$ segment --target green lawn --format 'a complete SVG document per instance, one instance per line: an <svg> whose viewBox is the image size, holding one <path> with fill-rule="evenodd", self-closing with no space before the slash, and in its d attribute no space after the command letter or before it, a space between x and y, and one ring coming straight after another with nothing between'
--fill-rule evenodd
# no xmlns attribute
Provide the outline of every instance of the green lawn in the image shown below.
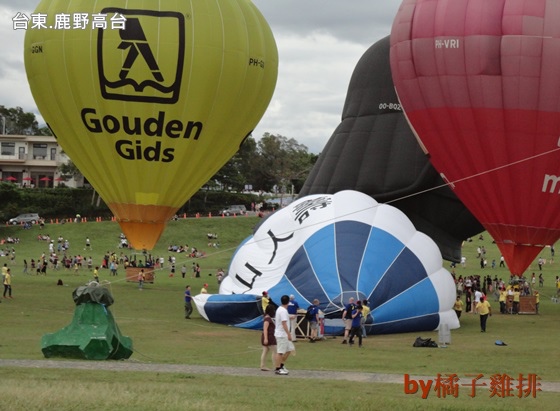
<svg viewBox="0 0 560 411"><path fill-rule="evenodd" d="M434 391L426 401L417 394L404 394L403 384L371 384L341 381L311 381L288 377L266 378L140 373L113 373L105 371L47 370L0 368L2 387L0 409L102 409L112 406L116 409L202 409L262 409L264 400L270 409L412 409L525 409L534 405L546 410L558 405L560 393L537 393L537 398L490 398L487 392L470 399L464 386L457 398L437 398ZM116 300L111 309L122 332L133 339L134 353L129 361L154 363L189 364L240 367L259 367L261 333L208 323L195 313L193 320L186 321L183 316L183 291L186 284L192 284L195 294L206 281L212 294L217 292L216 272L221 266L225 269L234 250L260 220L254 217L188 219L170 222L153 255L168 257L167 246L171 244L187 244L205 252L207 257L195 260L177 253L177 274L170 278L167 266L157 273L155 284L147 284L141 293L135 284L125 282L122 269L117 277L110 277L106 269L101 271L101 280L111 281L109 287ZM541 315L495 315L489 319L487 334L480 334L477 315L463 314L461 328L452 332L452 342L448 348L428 349L411 348L417 334L401 334L369 337L361 350L353 350L332 338L317 344L297 343L297 356L288 359L290 370L337 370L419 375L434 378L439 374L456 374L462 379L472 374L517 376L535 374L545 382L560 382L556 361L560 305L552 302L551 297L555 294L554 279L558 272L558 263L550 262L550 249L544 249L542 255L547 261L543 268L546 283L541 290ZM36 239L39 234L49 234L55 239L60 235L69 240L71 255L83 254L86 235L91 239L93 264L99 264L105 251L123 252L118 247L120 227L112 222L58 224L24 230L17 227L0 227L0 238L19 237L21 241L13 246L16 251L15 262L0 256L0 264L8 263L13 273L13 300L4 300L0 306L0 359L43 359L40 347L41 335L59 330L71 321L74 310L71 291L93 277L85 267L76 274L71 270L49 271L47 276L26 275L21 272L23 259L39 258L48 248L48 243ZM456 267L456 275L487 274L508 279L507 269L481 269L476 258L476 246L485 245L489 262L500 259L497 248L485 233L485 239L464 243L467 268ZM193 261L200 262L203 277L182 279L179 268L183 263L190 267ZM208 246L208 232L218 234L220 248ZM424 332L422 336L438 340L437 332ZM494 346L497 338L509 343L507 347ZM528 273L539 271L535 262L529 269ZM101 401L101 407L93 406L94 399ZM498 312L498 303L492 301L493 308ZM62 278L64 286L55 285Z"/></svg>

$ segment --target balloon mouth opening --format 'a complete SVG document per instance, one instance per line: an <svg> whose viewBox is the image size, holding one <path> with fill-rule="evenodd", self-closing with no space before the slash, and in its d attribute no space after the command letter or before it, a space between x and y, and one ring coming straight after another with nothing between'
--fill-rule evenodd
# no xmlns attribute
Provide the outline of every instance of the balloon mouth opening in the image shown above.
<svg viewBox="0 0 560 411"><path fill-rule="evenodd" d="M176 213L178 207L152 205L113 203L108 205L115 215L115 219L119 224L131 247L137 250L152 250L161 236L165 228L167 223Z"/></svg>

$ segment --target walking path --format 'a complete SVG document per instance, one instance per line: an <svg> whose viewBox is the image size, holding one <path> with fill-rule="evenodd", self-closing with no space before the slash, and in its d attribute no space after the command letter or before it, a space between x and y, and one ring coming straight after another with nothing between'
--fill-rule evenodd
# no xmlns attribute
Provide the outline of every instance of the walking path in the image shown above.
<svg viewBox="0 0 560 411"><path fill-rule="evenodd" d="M237 376L287 378L276 376L273 371L264 372L257 368L204 366L200 365L143 363L126 361L88 361L54 360L18 360L0 359L0 367L10 367L56 369L99 370L105 371L173 373L196 374L230 375ZM396 374L366 373L335 371L323 371L299 370L291 369L288 378L311 378L329 380L340 380L369 383L385 383L404 384L404 376ZM540 389L544 392L560 392L560 382L541 382ZM420 380L432 380L436 376L410 376L411 379Z"/></svg>

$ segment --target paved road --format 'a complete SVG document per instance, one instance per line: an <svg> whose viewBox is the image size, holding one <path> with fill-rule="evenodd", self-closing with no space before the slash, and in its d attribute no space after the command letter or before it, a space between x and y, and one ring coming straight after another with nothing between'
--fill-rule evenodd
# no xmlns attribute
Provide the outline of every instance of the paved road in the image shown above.
<svg viewBox="0 0 560 411"><path fill-rule="evenodd" d="M59 360L12 360L0 359L0 367L10 367L56 369L98 370L109 371L148 372L196 374L231 375L237 376L285 378L274 375L272 371L264 372L256 368L244 368L173 364L160 364L123 361L81 361ZM288 378L312 378L330 380L340 380L370 383L385 383L404 384L404 376L396 374L366 373L335 371L319 371L291 369ZM542 382L540 387L543 392L560 392L560 382ZM410 376L416 380L423 380L434 379L436 376Z"/></svg>

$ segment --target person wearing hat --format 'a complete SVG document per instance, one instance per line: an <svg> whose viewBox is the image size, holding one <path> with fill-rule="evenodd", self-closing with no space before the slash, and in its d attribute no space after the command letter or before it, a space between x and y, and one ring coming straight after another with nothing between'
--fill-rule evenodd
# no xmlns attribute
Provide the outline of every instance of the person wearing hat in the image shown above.
<svg viewBox="0 0 560 411"><path fill-rule="evenodd" d="M263 291L262 293L262 297L261 301L263 312L265 312L270 300L268 296L268 292L267 291Z"/></svg>
<svg viewBox="0 0 560 411"><path fill-rule="evenodd" d="M209 284L205 283L202 288L200 292L200 294L208 294L208 293L207 289L208 285Z"/></svg>

